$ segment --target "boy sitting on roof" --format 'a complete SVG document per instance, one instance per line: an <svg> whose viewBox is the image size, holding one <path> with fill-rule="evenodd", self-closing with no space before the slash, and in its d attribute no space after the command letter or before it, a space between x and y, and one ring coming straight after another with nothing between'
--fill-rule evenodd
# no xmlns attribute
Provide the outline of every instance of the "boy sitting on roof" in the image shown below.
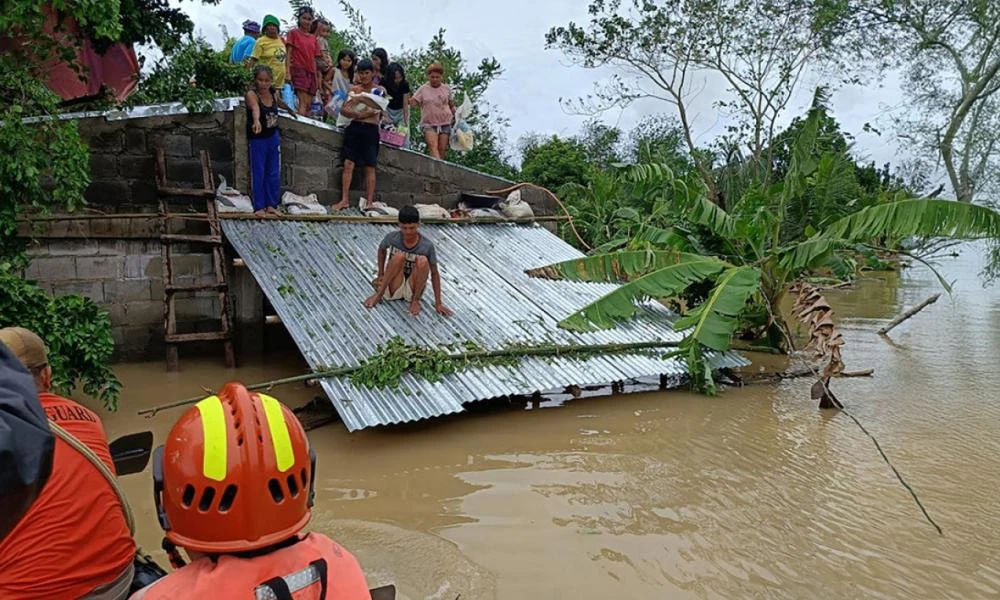
<svg viewBox="0 0 1000 600"><path fill-rule="evenodd" d="M421 309L420 301L425 290L429 274L435 297L435 309L437 313L449 317L454 313L443 304L441 296L441 280L437 265L436 252L432 242L418 232L420 216L418 210L413 206L405 206L399 212L399 231L388 233L380 244L378 251L378 276L373 283L376 289L375 294L363 301L366 308L372 308L382 300L405 300L410 302L410 314L415 316L419 314Z"/></svg>

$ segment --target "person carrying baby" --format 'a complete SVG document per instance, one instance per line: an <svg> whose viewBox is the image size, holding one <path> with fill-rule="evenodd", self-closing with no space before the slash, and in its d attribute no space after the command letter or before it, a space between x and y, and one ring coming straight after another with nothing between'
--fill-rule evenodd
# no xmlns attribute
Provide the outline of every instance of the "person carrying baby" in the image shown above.
<svg viewBox="0 0 1000 600"><path fill-rule="evenodd" d="M342 179L341 201L331 208L340 211L350 206L349 193L355 167L359 163L364 167L366 196L368 202L374 201L376 185L376 169L380 145L379 124L387 105L385 88L373 85L374 65L370 59L363 59L358 63L356 73L358 84L352 87L347 99L341 108L338 125L345 120L350 120L344 130L341 157L344 164Z"/></svg>

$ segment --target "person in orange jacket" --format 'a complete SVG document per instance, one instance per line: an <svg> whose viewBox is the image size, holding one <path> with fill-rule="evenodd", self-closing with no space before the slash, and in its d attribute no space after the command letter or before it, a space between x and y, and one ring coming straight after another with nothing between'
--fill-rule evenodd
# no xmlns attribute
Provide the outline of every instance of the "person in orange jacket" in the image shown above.
<svg viewBox="0 0 1000 600"><path fill-rule="evenodd" d="M0 598L24 600L67 598L94 600L124 600L128 595L133 579L136 547L116 491L88 458L61 438L56 438L50 476L38 497L15 527L0 543ZM44 341L32 331L19 327L0 328L0 340L33 376L40 405L50 422L59 426L84 445L114 474L114 467L102 423L97 414L80 404L51 392L53 375Z"/></svg>
<svg viewBox="0 0 1000 600"><path fill-rule="evenodd" d="M164 445L153 451L154 498L160 524L167 534L164 543L176 571L133 594L132 600L161 600L181 598L252 599L266 597L281 600L369 600L370 596L364 573L353 555L327 536L315 532L301 533L310 519L314 495L315 457L304 430L292 411L268 395L249 392L242 384L230 382L215 396L207 397L185 413L173 427ZM184 566L177 547L184 548L192 562Z"/></svg>

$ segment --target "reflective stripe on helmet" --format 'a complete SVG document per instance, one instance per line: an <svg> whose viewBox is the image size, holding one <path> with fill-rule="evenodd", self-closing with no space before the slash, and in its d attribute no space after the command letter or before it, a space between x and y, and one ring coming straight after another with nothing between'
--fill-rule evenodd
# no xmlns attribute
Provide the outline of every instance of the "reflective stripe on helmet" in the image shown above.
<svg viewBox="0 0 1000 600"><path fill-rule="evenodd" d="M287 471L294 465L295 459L288 428L282 408L279 402L274 398L264 394L259 394L264 410L270 435L274 448L277 467L281 472Z"/></svg>
<svg viewBox="0 0 1000 600"><path fill-rule="evenodd" d="M203 464L203 473L206 478L216 481L222 481L226 478L227 466L227 438L224 408L219 396L210 396L195 404L200 414L203 432L204 445Z"/></svg>

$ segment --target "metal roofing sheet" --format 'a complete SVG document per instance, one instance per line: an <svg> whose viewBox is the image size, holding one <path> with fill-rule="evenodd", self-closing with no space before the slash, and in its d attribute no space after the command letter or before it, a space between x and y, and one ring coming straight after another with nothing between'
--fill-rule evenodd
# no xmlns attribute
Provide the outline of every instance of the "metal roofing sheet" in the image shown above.
<svg viewBox="0 0 1000 600"><path fill-rule="evenodd" d="M222 220L223 231L244 260L312 368L358 365L396 334L408 344L440 348L471 341L487 349L501 349L514 344L617 344L682 339L669 325L672 313L656 302L644 303L638 315L615 329L583 333L561 330L556 323L582 306L616 289L615 284L554 281L527 277L524 270L583 255L541 226L499 225L423 225L420 232L435 243L443 285L443 299L456 313L451 319L436 315L428 304L417 319L407 315L405 303L387 303L368 311L360 302L372 293L371 282L376 273L377 244L395 225L384 224L279 220ZM687 373L682 360L663 360L649 353L580 357L525 358L515 365L470 368L433 383L407 374L398 390L357 388L346 378L327 378L321 383L349 430L462 412L464 403L491 398L559 389L569 385L592 385L664 374L678 377ZM714 355L717 368L748 364L736 353Z"/></svg>

